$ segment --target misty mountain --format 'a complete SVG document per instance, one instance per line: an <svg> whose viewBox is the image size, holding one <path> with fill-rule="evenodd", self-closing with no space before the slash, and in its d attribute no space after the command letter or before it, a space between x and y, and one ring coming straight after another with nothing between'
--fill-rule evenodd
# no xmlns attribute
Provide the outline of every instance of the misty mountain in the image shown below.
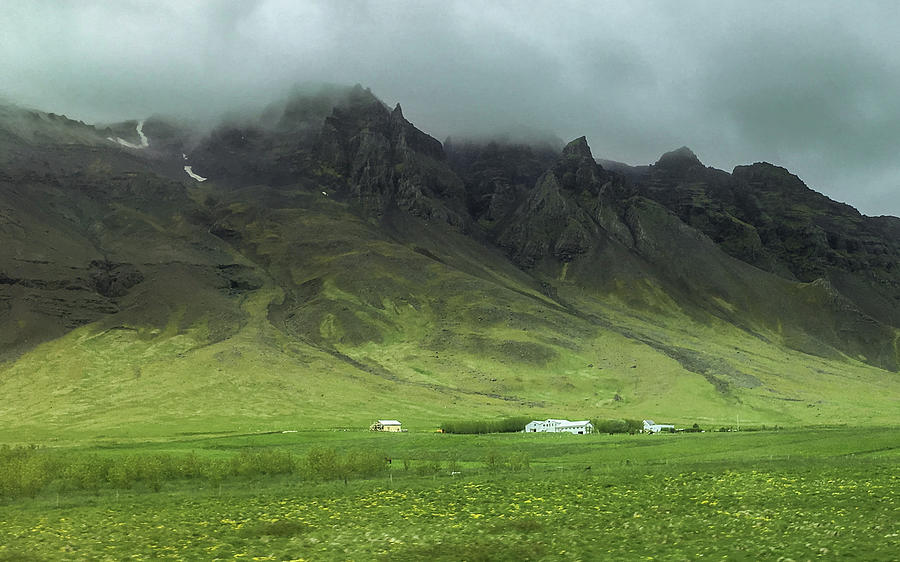
<svg viewBox="0 0 900 562"><path fill-rule="evenodd" d="M608 408L634 414L650 408L696 416L742 404L790 419L807 419L814 396L837 411L848 406L836 389L846 368L863 374L846 383L887 400L897 391L891 371L900 370L900 218L867 217L810 189L786 170L764 163L736 167L731 173L706 167L688 147L664 154L653 165L634 167L596 159L583 136L565 145L502 139L437 141L361 86L294 95L251 117L229 118L207 131L157 117L96 127L51 114L6 107L0 113L0 237L0 355L5 361L0 380L7 394L40 388L8 412L82 419L87 425L95 408L135 408L164 396L173 412L227 410L238 394L278 394L277 413L345 408L367 414L393 400L423 414L473 403L503 411L518 408Z"/></svg>

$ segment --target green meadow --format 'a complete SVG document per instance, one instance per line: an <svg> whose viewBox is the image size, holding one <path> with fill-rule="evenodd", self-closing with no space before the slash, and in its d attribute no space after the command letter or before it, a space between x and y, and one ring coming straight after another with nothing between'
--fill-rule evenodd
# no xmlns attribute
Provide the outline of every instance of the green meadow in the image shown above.
<svg viewBox="0 0 900 562"><path fill-rule="evenodd" d="M891 560L900 549L900 472L900 438L895 427L863 428L815 428L657 435L608 435L520 434L455 435L426 432L383 434L360 431L316 431L265 434L187 435L151 440L100 439L39 447L5 446L0 451L0 560L563 560L832 559Z"/></svg>

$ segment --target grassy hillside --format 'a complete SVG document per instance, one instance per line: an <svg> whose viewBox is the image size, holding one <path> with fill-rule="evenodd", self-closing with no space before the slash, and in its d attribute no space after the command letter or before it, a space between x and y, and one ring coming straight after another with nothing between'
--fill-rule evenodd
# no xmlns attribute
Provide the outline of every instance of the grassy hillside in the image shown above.
<svg viewBox="0 0 900 562"><path fill-rule="evenodd" d="M322 427L365 427L375 418L398 418L413 429L435 428L445 419L498 417L513 414L583 418L656 418L685 424L734 425L876 424L896 421L900 384L897 375L846 357L819 358L788 349L777 331L749 333L721 319L682 310L671 297L652 283L634 283L604 290L559 282L557 300L549 298L537 281L480 244L446 227L391 216L379 225L353 214L345 204L310 194L287 193L281 205L220 202L217 226L241 233L232 249L262 285L229 294L196 279L168 290L173 297L164 307L149 301L162 290L132 293L117 316L88 324L41 345L0 367L2 441L166 435L198 431L259 431ZM223 314L230 318L231 328L223 329Z"/></svg>

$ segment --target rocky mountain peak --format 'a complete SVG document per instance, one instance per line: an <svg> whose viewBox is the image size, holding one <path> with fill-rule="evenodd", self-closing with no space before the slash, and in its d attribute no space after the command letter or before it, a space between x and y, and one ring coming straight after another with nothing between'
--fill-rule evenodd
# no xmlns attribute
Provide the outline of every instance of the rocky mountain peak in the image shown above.
<svg viewBox="0 0 900 562"><path fill-rule="evenodd" d="M603 184L609 179L607 174L603 169L594 159L585 137L580 137L567 144L553 168L553 172L557 177L561 186L565 189L578 192L585 191L598 194Z"/></svg>
<svg viewBox="0 0 900 562"><path fill-rule="evenodd" d="M316 152L318 159L344 181L348 194L370 213L380 215L392 208L397 208L427 220L435 219L464 229L467 222L465 210L465 191L461 181L444 162L445 156L441 143L417 128L404 117L399 103L391 110L367 90L354 88L347 103L334 108L332 115L326 119L319 136Z"/></svg>
<svg viewBox="0 0 900 562"><path fill-rule="evenodd" d="M593 160L593 156L590 147L589 148L585 135L569 142L564 148L562 153L564 157L585 157Z"/></svg>
<svg viewBox="0 0 900 562"><path fill-rule="evenodd" d="M372 92L370 88L364 87L357 83L353 88L350 89L348 96L348 100L352 102L365 102L380 101Z"/></svg>
<svg viewBox="0 0 900 562"><path fill-rule="evenodd" d="M685 145L675 150L663 154L656 163L655 166L674 171L686 171L694 167L702 167L703 164L692 150Z"/></svg>

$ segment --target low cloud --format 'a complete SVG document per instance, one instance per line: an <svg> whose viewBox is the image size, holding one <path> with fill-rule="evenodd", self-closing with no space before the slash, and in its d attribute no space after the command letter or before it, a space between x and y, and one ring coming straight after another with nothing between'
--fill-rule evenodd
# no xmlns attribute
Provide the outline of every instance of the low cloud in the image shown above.
<svg viewBox="0 0 900 562"><path fill-rule="evenodd" d="M900 39L893 23L900 20L900 5L894 2L867 2L859 5L813 2L535 2L400 2L263 0L226 2L73 1L4 2L0 31L0 93L18 102L89 121L108 121L160 113L206 118L233 108L260 106L286 93L293 84L315 81L367 85L388 103L401 102L408 118L433 135L485 134L528 127L569 139L586 134L596 155L635 164L652 163L662 152L688 144L706 164L729 170L735 165L765 160L790 168L814 188L871 214L900 214L900 170L893 152L900 130L900 108L894 100L900 83Z"/></svg>

